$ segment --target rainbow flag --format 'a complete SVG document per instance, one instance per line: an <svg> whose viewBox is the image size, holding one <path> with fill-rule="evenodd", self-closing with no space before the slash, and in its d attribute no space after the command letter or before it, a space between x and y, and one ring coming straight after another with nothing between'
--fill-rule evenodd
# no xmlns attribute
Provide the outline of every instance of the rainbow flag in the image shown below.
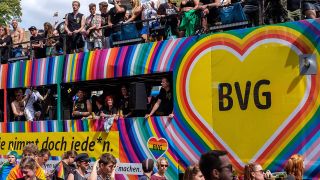
<svg viewBox="0 0 320 180"><path fill-rule="evenodd" d="M56 166L55 170L55 174L58 180L59 179L65 179L64 174L64 168L63 163L61 160L60 163Z"/></svg>

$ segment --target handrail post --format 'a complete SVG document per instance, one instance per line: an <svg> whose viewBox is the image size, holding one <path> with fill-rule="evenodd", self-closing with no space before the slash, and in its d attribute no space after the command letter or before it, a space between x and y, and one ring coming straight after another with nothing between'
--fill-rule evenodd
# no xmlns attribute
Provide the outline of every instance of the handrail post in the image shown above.
<svg viewBox="0 0 320 180"><path fill-rule="evenodd" d="M30 60L33 60L34 58L34 52L32 46L32 41L30 41L30 50L29 48L30 52Z"/></svg>
<svg viewBox="0 0 320 180"><path fill-rule="evenodd" d="M66 39L67 35L65 34L63 34L63 54L66 55L67 54L66 49Z"/></svg>

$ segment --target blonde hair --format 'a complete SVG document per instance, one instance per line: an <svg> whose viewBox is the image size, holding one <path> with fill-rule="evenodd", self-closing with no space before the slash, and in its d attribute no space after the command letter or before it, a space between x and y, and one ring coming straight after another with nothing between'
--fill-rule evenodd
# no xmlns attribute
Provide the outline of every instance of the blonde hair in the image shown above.
<svg viewBox="0 0 320 180"><path fill-rule="evenodd" d="M169 167L169 165L168 160L164 157L160 157L157 161L157 167L159 170L161 163L161 161L165 161Z"/></svg>
<svg viewBox="0 0 320 180"><path fill-rule="evenodd" d="M304 159L302 155L297 154L293 154L287 162L285 166L285 170L287 173L295 176L295 179L300 180L302 179L304 170L303 163Z"/></svg>
<svg viewBox="0 0 320 180"><path fill-rule="evenodd" d="M197 175L198 172L201 172L198 164L193 164L195 165L190 165L186 170L183 177L183 180L193 180L194 176Z"/></svg>

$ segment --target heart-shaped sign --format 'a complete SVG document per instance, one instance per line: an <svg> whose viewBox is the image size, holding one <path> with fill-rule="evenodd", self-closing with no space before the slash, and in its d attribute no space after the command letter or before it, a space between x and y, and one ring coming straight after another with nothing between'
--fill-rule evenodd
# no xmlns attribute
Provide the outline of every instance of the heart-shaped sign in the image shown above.
<svg viewBox="0 0 320 180"><path fill-rule="evenodd" d="M277 38L271 38L273 31L270 30L257 35L256 39L249 38L240 39L231 35L217 35L211 36L198 43L199 47L195 46L185 57L184 64L179 70L177 78L177 97L187 97L180 102L183 115L192 121L193 127L206 142L210 142L212 147L226 149L241 166L247 162L259 158L273 142L277 141L286 126L297 119L298 113L308 104L307 100L310 96L311 80L306 76L301 76L299 72L299 55L309 53L306 43L300 42L293 46L294 41L290 42L288 32L275 36Z"/></svg>
<svg viewBox="0 0 320 180"><path fill-rule="evenodd" d="M162 138L150 137L152 138L149 138L147 143L148 149L149 149L151 153L154 157L156 159L160 158L168 149L168 143L166 139Z"/></svg>

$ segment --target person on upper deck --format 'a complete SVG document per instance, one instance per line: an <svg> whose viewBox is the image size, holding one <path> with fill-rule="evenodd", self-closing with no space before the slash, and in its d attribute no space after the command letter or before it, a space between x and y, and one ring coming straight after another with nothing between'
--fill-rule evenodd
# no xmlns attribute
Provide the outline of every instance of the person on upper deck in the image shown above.
<svg viewBox="0 0 320 180"><path fill-rule="evenodd" d="M109 10L108 25L112 27L112 33L110 37L112 42L120 40L121 29L120 26L113 27L114 25L118 25L123 22L124 22L125 17L125 13L127 9L127 7L123 5L122 5L120 0L114 0L113 2L114 6Z"/></svg>
<svg viewBox="0 0 320 180"><path fill-rule="evenodd" d="M65 21L65 28L67 35L67 51L68 55L70 53L82 52L83 51L84 43L81 32L83 31L85 24L85 18L83 14L79 13L80 3L79 1L73 1L72 3L73 11L72 13L68 13L66 16Z"/></svg>
<svg viewBox="0 0 320 180"><path fill-rule="evenodd" d="M102 31L103 33L103 48L109 48L111 47L110 43L110 39L111 31L112 31L110 26L108 26L108 19L109 15L108 10L108 3L105 1L103 1L99 3L99 7L101 18L101 26L104 27Z"/></svg>
<svg viewBox="0 0 320 180"><path fill-rule="evenodd" d="M102 30L100 29L101 25L101 16L98 14L96 14L96 4L92 3L90 3L89 6L90 16L87 17L86 20L85 28L84 33L86 37L88 51L89 50L101 49L102 47Z"/></svg>
<svg viewBox="0 0 320 180"><path fill-rule="evenodd" d="M24 39L24 30L18 26L18 21L16 20L12 20L12 24L13 30L11 31L11 35L13 43L13 48L11 52L12 52L12 57L19 57L23 55L23 51L22 44L18 44L21 43L22 43ZM17 44L19 45L14 45Z"/></svg>
<svg viewBox="0 0 320 180"><path fill-rule="evenodd" d="M29 30L31 34L30 38L32 49L34 54L33 58L35 59L44 58L46 55L44 44L44 36L38 32L37 28L35 26L31 26L29 29Z"/></svg>
<svg viewBox="0 0 320 180"><path fill-rule="evenodd" d="M12 40L10 35L9 34L7 27L0 25L0 60L1 64L4 64L8 62L9 55L9 51L10 47L12 44Z"/></svg>

